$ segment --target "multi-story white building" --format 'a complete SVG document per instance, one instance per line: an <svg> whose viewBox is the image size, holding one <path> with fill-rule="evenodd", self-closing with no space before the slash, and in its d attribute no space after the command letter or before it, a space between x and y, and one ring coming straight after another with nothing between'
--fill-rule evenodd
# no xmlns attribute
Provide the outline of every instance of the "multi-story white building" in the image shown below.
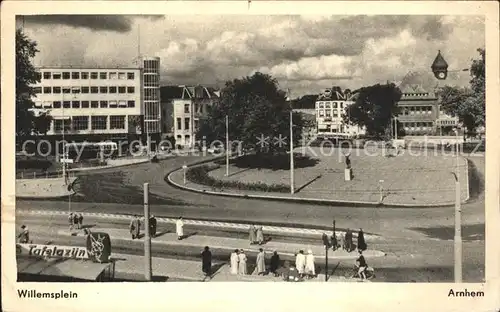
<svg viewBox="0 0 500 312"><path fill-rule="evenodd" d="M315 104L316 115L317 133L318 137L336 137L340 138L345 137L351 137L359 134L363 134L364 130L357 126L352 126L345 124L342 117L345 113L348 106L354 103L354 95L349 92L343 92L338 88L333 88L331 89L326 89L318 98Z"/></svg>
<svg viewBox="0 0 500 312"><path fill-rule="evenodd" d="M162 96L162 109L164 116L162 120L162 130L174 136L176 145L185 148L194 148L196 139L195 137L199 127L200 117L206 114L209 106L213 104L219 97L219 93L213 89L201 86L166 86L161 88Z"/></svg>
<svg viewBox="0 0 500 312"><path fill-rule="evenodd" d="M57 138L64 136L66 140L83 141L120 140L127 139L131 136L136 138L146 135L154 136L159 135L161 115L160 111L159 72L159 58L143 58L140 66L132 68L39 67L40 82L33 86L36 94L34 111L48 111L53 120L46 135Z"/></svg>

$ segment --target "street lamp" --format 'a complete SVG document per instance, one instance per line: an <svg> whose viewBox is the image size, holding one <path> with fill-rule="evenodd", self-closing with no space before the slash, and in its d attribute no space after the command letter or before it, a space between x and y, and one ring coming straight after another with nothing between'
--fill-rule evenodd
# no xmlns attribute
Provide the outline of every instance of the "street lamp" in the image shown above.
<svg viewBox="0 0 500 312"><path fill-rule="evenodd" d="M462 245L461 222L461 201L460 176L459 172L460 168L459 161L459 140L458 142L459 134L459 129L458 126L455 130L456 136L456 167L454 175L455 179L455 219L454 251L454 260L455 258L454 273L455 283L462 283Z"/></svg>
<svg viewBox="0 0 500 312"><path fill-rule="evenodd" d="M290 89L288 89L287 92L287 100L289 101L290 105L290 112L289 116L290 122L289 128L290 132L290 191L292 195L293 195L295 191L294 188L294 165L293 144L293 114L292 103L290 99Z"/></svg>
<svg viewBox="0 0 500 312"><path fill-rule="evenodd" d="M188 167L187 166L185 162L183 166L182 165L183 173L183 184L186 184L186 172Z"/></svg>
<svg viewBox="0 0 500 312"><path fill-rule="evenodd" d="M229 161L230 155L229 136L229 121L228 116L227 114L225 119L226 129L226 174L225 174L227 178L229 175Z"/></svg>

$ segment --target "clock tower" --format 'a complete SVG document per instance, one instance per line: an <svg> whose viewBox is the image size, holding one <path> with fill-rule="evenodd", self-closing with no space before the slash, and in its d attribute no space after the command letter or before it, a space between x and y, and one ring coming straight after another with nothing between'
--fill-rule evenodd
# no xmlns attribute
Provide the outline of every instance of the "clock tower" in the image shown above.
<svg viewBox="0 0 500 312"><path fill-rule="evenodd" d="M436 78L440 80L444 80L447 78L448 66L447 62L444 59L439 50L437 55L434 61L431 66L431 68Z"/></svg>

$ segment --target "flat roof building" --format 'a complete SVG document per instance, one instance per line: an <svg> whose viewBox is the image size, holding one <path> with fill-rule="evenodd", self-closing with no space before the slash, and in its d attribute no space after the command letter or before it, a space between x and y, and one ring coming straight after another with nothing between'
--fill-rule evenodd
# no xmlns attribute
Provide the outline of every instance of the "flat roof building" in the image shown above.
<svg viewBox="0 0 500 312"><path fill-rule="evenodd" d="M126 139L130 136L139 137L146 135L159 135L161 118L159 85L160 75L160 59L156 57L143 57L138 67L109 67L105 68L91 67L37 67L41 81L33 86L36 95L33 99L35 103L34 112L47 111L53 119L47 135L60 138L64 135L66 140L87 141L115 140Z"/></svg>

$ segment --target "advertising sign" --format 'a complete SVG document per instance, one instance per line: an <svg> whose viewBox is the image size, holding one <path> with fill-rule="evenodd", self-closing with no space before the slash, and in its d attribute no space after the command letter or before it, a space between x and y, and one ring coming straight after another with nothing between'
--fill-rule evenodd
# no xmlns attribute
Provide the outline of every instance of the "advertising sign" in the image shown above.
<svg viewBox="0 0 500 312"><path fill-rule="evenodd" d="M58 258L73 259L89 259L89 254L86 247L82 247L68 246L54 245L32 244L16 244L16 253L19 255L33 256L40 257Z"/></svg>
<svg viewBox="0 0 500 312"><path fill-rule="evenodd" d="M111 245L110 238L109 234L101 232L91 232L87 237L86 243L87 249L90 259L96 262L101 263L105 263L109 262L110 254L111 256Z"/></svg>

